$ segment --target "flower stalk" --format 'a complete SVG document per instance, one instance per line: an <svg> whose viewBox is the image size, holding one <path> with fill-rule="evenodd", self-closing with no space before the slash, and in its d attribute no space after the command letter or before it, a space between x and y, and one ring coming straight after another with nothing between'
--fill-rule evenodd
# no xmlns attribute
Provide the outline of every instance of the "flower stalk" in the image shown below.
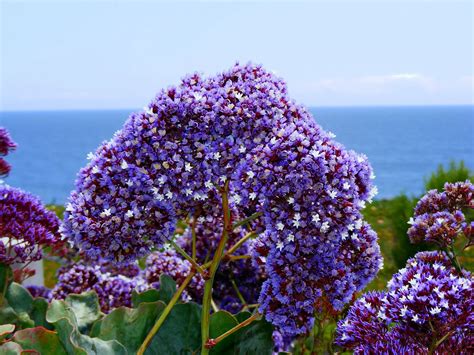
<svg viewBox="0 0 474 355"><path fill-rule="evenodd" d="M253 315L229 330L221 335L214 339L209 339L206 344L205 346L207 349L211 349L224 339L239 330L249 325L254 321L260 319L261 315L258 313L254 313Z"/></svg>
<svg viewBox="0 0 474 355"><path fill-rule="evenodd" d="M178 253L182 255L186 260L190 262L193 267L206 279L207 273L203 268L203 267L198 264L193 257L192 257L184 250L173 240L169 240L170 243Z"/></svg>
<svg viewBox="0 0 474 355"><path fill-rule="evenodd" d="M209 277L205 282L205 286L202 305L201 330L201 336L202 344L201 355L209 355L209 349L207 346L209 339L210 312L211 308L213 283L215 275L221 261L228 238L229 231L232 228L231 223L228 195L229 187L229 181L226 182L222 191L222 202L224 223L222 235L210 266Z"/></svg>

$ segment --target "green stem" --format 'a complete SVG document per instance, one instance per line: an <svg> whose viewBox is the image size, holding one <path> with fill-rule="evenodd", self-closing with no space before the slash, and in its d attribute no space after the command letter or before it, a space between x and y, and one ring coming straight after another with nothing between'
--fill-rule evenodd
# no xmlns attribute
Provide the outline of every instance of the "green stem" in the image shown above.
<svg viewBox="0 0 474 355"><path fill-rule="evenodd" d="M193 219L191 226L192 238L192 259L195 260L196 260L197 249L196 244L197 237L196 236L196 220L194 216Z"/></svg>
<svg viewBox="0 0 474 355"><path fill-rule="evenodd" d="M191 271L175 293L170 301L167 305L154 325L146 337L144 341L138 350L136 355L143 355L147 348L158 331L164 322L181 295L184 290L190 282L194 275L195 275L195 271Z"/></svg>
<svg viewBox="0 0 474 355"><path fill-rule="evenodd" d="M236 229L238 227L246 224L256 219L262 215L264 213L260 212L257 212L242 220L237 222L232 225L232 229Z"/></svg>
<svg viewBox="0 0 474 355"><path fill-rule="evenodd" d="M260 314L259 313L255 313L250 317L245 320L221 335L214 339L209 339L206 345L208 349L213 347L228 336L243 328L250 324L254 321L260 318Z"/></svg>
<svg viewBox="0 0 474 355"><path fill-rule="evenodd" d="M174 247L176 251L180 254L193 265L193 267L204 277L204 279L207 274L205 270L196 262L194 258L193 258L185 251L178 245L177 245L175 241L171 240L170 239L170 244Z"/></svg>
<svg viewBox="0 0 474 355"><path fill-rule="evenodd" d="M257 233L253 231L252 231L248 233L233 245L226 253L226 255L230 255L234 253L239 247L249 239L257 235Z"/></svg>
<svg viewBox="0 0 474 355"><path fill-rule="evenodd" d="M218 268L224 252L225 246L227 242L229 229L231 228L230 219L230 211L228 197L228 190L229 182L226 181L222 194L222 201L224 220L222 235L210 266L209 274L209 278L206 280L205 285L202 306L201 329L201 336L202 344L201 355L209 355L209 350L206 346L209 339L209 333L210 315L213 284L215 275Z"/></svg>
<svg viewBox="0 0 474 355"><path fill-rule="evenodd" d="M455 252L453 245L448 246L450 247L445 248L445 251L447 255L451 262L458 272L462 272L460 271L462 270L456 255Z"/></svg>

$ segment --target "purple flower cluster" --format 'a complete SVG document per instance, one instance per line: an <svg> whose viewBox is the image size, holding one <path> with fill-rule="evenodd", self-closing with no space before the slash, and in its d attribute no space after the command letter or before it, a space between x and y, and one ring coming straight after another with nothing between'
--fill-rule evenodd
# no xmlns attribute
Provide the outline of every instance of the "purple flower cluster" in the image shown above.
<svg viewBox="0 0 474 355"><path fill-rule="evenodd" d="M125 261L141 257L163 244L173 233L176 220L195 216L200 210L220 210L220 190L228 181L231 207L241 216L259 211L263 213L260 223L265 231L257 244L262 247L254 255L264 264L267 277L260 294L261 312L286 334L298 334L311 330L315 305L323 295L328 296L330 304L337 309L377 273L381 263L375 236L361 219L361 210L376 192L371 183L372 171L365 157L349 151L333 140L333 135L322 130L306 109L293 103L288 97L285 83L258 65L235 65L227 72L206 79L196 74L186 77L179 86L161 91L145 110L131 115L122 130L90 156L91 162L80 173L66 210L63 233L76 243L89 257ZM336 277L340 272L342 287L325 295L325 280ZM359 252L358 245L364 250L355 270L349 261ZM346 243L346 239L354 240L356 244Z"/></svg>
<svg viewBox="0 0 474 355"><path fill-rule="evenodd" d="M6 175L10 172L11 168L9 164L2 158L1 159L2 156L6 156L10 151L16 148L16 143L12 141L7 130L5 128L1 127L0 126L0 176L2 176Z"/></svg>
<svg viewBox="0 0 474 355"><path fill-rule="evenodd" d="M176 283L178 287L182 284L191 271L192 267L189 261L186 260L179 256L174 249L165 249L167 250L153 252L146 258L145 280L150 287L159 288L159 282L161 274L165 274L171 277ZM185 298L190 297L195 300L200 300L204 289L204 280L200 274L196 274L191 281L187 289L186 288Z"/></svg>
<svg viewBox="0 0 474 355"><path fill-rule="evenodd" d="M14 188L7 185L0 185L0 263L8 264L19 263L26 263L38 260L42 258L42 248L50 246L54 247L58 244L62 244L59 228L60 221L54 213L46 209L39 199L19 189Z"/></svg>
<svg viewBox="0 0 474 355"><path fill-rule="evenodd" d="M72 293L77 294L92 290L97 293L102 312L108 313L116 307L125 306L131 307L132 290L143 287L144 283L143 279L139 276L131 278L118 274L113 274L103 271L103 267L99 266L93 266L77 263L60 269L58 275L58 281L52 292L52 298L57 299L64 299L67 295Z"/></svg>
<svg viewBox="0 0 474 355"><path fill-rule="evenodd" d="M415 209L415 216L408 222L412 225L408 231L408 234L412 243L418 243L423 241L436 244L443 248L450 247L458 235L463 232L469 238L473 237L473 229L472 224L466 222L462 210L468 208L474 209L474 186L470 181L465 182L451 183L446 183L443 192L439 192L436 190L429 191L418 203Z"/></svg>
<svg viewBox="0 0 474 355"><path fill-rule="evenodd" d="M44 299L51 300L52 298L52 290L44 286L34 285L30 285L26 286L27 289L34 298L41 297L46 298Z"/></svg>
<svg viewBox="0 0 474 355"><path fill-rule="evenodd" d="M452 265L446 254L439 252L420 252L413 258L408 260L406 268L400 270L388 283L386 292L372 291L358 299L350 309L347 317L338 324L336 343L354 350L357 354L427 353L430 349L441 355L447 351L458 353L469 353L468 346L474 345L474 291L471 273L466 271L458 272Z"/></svg>

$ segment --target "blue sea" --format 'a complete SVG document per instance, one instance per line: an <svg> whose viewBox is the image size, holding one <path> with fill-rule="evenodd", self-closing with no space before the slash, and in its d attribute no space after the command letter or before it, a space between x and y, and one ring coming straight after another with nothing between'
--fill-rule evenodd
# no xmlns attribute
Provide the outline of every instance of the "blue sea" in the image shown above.
<svg viewBox="0 0 474 355"><path fill-rule="evenodd" d="M374 169L379 190L378 198L388 198L403 192L410 194L420 194L423 189L423 180L441 164L446 164L453 160L464 160L468 167L474 169L474 106L408 106L404 107L324 107L311 109L316 121L325 129L333 132L346 147L367 155ZM120 129L132 110L100 111L0 112L0 126L6 127L10 132L12 137L19 145L18 149L7 157L13 168L11 174L5 179L8 184L27 190L37 195L46 203L64 203L74 186L74 180L79 169L87 163L86 155L97 147L101 142L110 138L114 132Z"/></svg>

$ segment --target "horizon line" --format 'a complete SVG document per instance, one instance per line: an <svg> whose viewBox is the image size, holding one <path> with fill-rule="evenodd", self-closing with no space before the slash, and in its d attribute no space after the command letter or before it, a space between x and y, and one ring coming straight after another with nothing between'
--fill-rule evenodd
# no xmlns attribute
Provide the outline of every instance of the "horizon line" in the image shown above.
<svg viewBox="0 0 474 355"><path fill-rule="evenodd" d="M449 103L443 104L364 104L344 105L306 105L306 107L310 109L321 108L384 108L382 107L390 108L413 107L457 107L474 106L474 102L472 103L457 103L453 104ZM135 108L125 107L123 108L51 108L41 109L8 109L6 110L0 109L0 113L29 112L59 112L82 111L127 111L134 112L143 110L143 108Z"/></svg>

